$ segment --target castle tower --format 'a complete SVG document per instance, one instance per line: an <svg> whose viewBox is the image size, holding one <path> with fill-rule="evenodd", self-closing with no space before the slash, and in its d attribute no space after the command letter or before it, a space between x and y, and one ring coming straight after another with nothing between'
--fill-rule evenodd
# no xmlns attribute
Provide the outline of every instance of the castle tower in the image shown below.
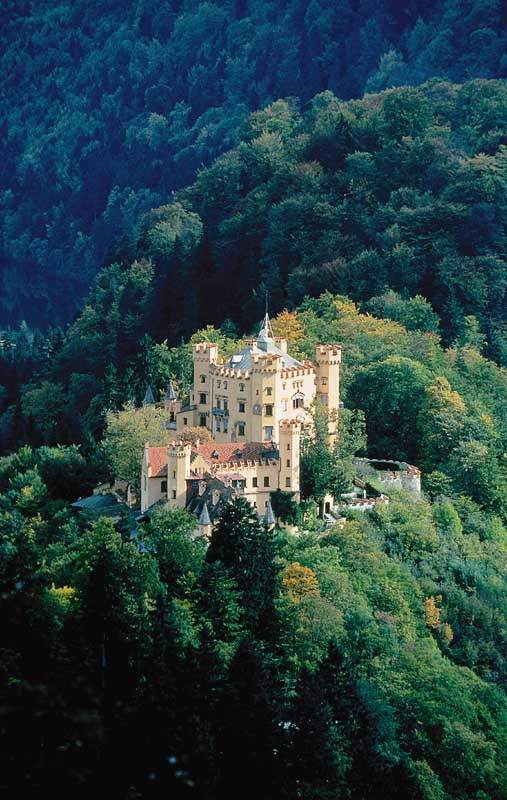
<svg viewBox="0 0 507 800"><path fill-rule="evenodd" d="M212 364L216 364L218 359L218 345L211 343L205 342L193 345L193 364L194 378L192 403L195 407L195 415L192 424L212 429L213 385L210 368Z"/></svg>
<svg viewBox="0 0 507 800"><path fill-rule="evenodd" d="M167 452L168 456L167 471L167 494L169 504L184 508L187 501L187 486L186 481L190 474L190 467L191 445L181 442L172 442L168 447Z"/></svg>
<svg viewBox="0 0 507 800"><path fill-rule="evenodd" d="M316 350L316 378L317 382L316 391L316 396L327 409L329 416L329 434L332 443L336 434L337 426L337 419L340 403L340 376L341 354L341 346L337 344L327 344L325 345L317 345Z"/></svg>
<svg viewBox="0 0 507 800"><path fill-rule="evenodd" d="M300 497L300 457L301 435L302 426L300 422L296 420L284 420L280 423L279 430L279 451L280 461L279 486L280 490L294 493L294 499L299 503Z"/></svg>

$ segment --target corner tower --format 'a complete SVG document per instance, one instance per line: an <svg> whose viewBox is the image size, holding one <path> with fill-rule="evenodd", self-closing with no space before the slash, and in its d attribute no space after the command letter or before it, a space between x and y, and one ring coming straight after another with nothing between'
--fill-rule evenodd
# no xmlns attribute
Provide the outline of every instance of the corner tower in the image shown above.
<svg viewBox="0 0 507 800"><path fill-rule="evenodd" d="M327 409L329 416L329 435L333 441L337 430L337 420L340 404L340 375L341 359L342 355L341 346L337 344L316 345L316 396Z"/></svg>

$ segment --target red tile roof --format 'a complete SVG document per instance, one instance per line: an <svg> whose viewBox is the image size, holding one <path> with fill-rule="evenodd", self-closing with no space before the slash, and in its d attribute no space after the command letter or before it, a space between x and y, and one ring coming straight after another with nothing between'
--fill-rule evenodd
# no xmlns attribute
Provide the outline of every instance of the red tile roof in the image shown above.
<svg viewBox="0 0 507 800"><path fill-rule="evenodd" d="M148 466L151 467L151 477L156 477L165 476L167 473L167 446L161 446L159 447L148 447Z"/></svg>
<svg viewBox="0 0 507 800"><path fill-rule="evenodd" d="M250 460L256 460L269 457L278 458L278 452L276 448L272 447L268 444L256 443L225 443L219 444L214 442L201 445L197 448L193 447L193 453L200 455L211 464L232 462ZM212 454L216 452L218 457L213 458ZM269 451L270 455L266 455Z"/></svg>

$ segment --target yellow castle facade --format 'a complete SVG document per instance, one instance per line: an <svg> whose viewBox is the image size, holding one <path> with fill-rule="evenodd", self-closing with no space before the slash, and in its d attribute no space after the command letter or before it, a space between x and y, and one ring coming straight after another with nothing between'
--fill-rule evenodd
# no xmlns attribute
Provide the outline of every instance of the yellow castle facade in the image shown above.
<svg viewBox="0 0 507 800"><path fill-rule="evenodd" d="M302 428L311 423L311 405L318 398L328 410L330 442L334 439L340 402L340 377L341 349L339 345L317 345L314 361L299 361L287 354L287 340L273 335L267 313L258 336L247 342L247 348L227 359L220 359L217 345L205 342L193 345L193 382L187 404L178 399L170 385L165 400L169 430L174 432L174 441L164 448L151 448L147 444L143 455L141 485L141 507L142 513L162 499L176 506L189 508L205 518L204 508L209 509L211 520L219 514L220 506L234 494L243 494L260 513L269 507L270 492L278 489L292 493L299 501L299 456ZM185 430L189 428L207 428L212 441L204 445L185 442Z"/></svg>

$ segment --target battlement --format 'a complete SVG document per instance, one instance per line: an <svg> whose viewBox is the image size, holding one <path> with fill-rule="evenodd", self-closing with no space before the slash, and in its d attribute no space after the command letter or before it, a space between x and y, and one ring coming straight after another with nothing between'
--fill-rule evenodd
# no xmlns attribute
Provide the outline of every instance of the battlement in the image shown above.
<svg viewBox="0 0 507 800"><path fill-rule="evenodd" d="M218 346L216 343L202 342L200 343L196 343L192 345L193 356L194 360L205 361L208 363L216 362L218 355Z"/></svg>
<svg viewBox="0 0 507 800"><path fill-rule="evenodd" d="M328 344L324 345L320 344L316 346L316 358L318 366L327 366L340 365L342 358L342 349L340 344Z"/></svg>
<svg viewBox="0 0 507 800"><path fill-rule="evenodd" d="M212 370L214 375L220 377L227 377L233 379L241 379L248 380L251 376L249 370L234 369L233 367L223 366L224 362L220 363L214 365L216 369Z"/></svg>
<svg viewBox="0 0 507 800"><path fill-rule="evenodd" d="M191 448L191 444L182 440L170 442L167 449L168 457L184 458L188 454L190 453Z"/></svg>
<svg viewBox="0 0 507 800"><path fill-rule="evenodd" d="M300 377L307 375L315 375L315 367L311 361L306 361L304 367L298 368L282 369L281 373L281 377L285 379L290 379Z"/></svg>
<svg viewBox="0 0 507 800"><path fill-rule="evenodd" d="M294 429L301 430L301 422L296 419L282 419L279 424L281 429Z"/></svg>

